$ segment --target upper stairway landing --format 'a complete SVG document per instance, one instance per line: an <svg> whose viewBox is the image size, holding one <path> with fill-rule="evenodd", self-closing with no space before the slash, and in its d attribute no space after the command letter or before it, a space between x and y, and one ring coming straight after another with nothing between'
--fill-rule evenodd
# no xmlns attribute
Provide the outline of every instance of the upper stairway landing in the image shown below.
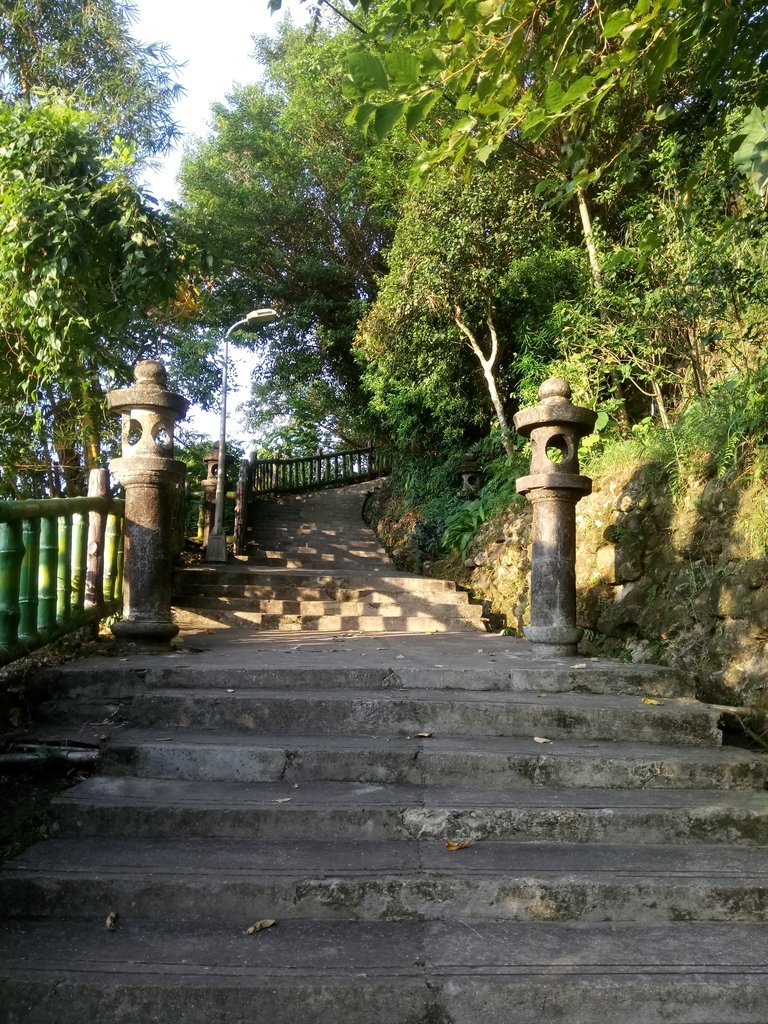
<svg viewBox="0 0 768 1024"><path fill-rule="evenodd" d="M363 502L375 484L366 482L335 489L265 498L250 505L248 559L220 566L208 565L181 571L176 581L174 617L179 626L193 628L240 628L250 630L384 632L419 633L484 630L481 605L469 603L467 595L450 582L397 571L362 516Z"/></svg>

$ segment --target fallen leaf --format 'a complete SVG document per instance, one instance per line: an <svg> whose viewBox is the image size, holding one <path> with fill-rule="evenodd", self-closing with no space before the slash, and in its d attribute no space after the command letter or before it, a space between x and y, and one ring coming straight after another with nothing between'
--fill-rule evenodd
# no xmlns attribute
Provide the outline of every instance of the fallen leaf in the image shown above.
<svg viewBox="0 0 768 1024"><path fill-rule="evenodd" d="M116 930L118 919L119 921L119 914L114 911L109 913L106 919L105 925L107 929L112 930Z"/></svg>
<svg viewBox="0 0 768 1024"><path fill-rule="evenodd" d="M649 697L643 697L642 702L646 705L659 706L663 704L663 702Z"/></svg>
<svg viewBox="0 0 768 1024"><path fill-rule="evenodd" d="M447 839L445 842L445 848L450 852L454 852L465 848L472 844L472 840L468 838L457 840L453 840Z"/></svg>
<svg viewBox="0 0 768 1024"><path fill-rule="evenodd" d="M401 654L399 654L395 656L396 660L400 660L404 659L405 656Z"/></svg>
<svg viewBox="0 0 768 1024"><path fill-rule="evenodd" d="M422 731L424 732L419 732L415 734L416 738L430 738L433 736L433 732Z"/></svg>
<svg viewBox="0 0 768 1024"><path fill-rule="evenodd" d="M290 802L292 798L288 797L284 797L282 798L278 798L273 801L281 804L285 803Z"/></svg>
<svg viewBox="0 0 768 1024"><path fill-rule="evenodd" d="M250 926L246 929L245 934L251 935L272 927L277 923L275 919L261 919Z"/></svg>
<svg viewBox="0 0 768 1024"><path fill-rule="evenodd" d="M226 692L229 693L233 693L236 691L232 688L227 688Z"/></svg>
<svg viewBox="0 0 768 1024"><path fill-rule="evenodd" d="M533 736L534 741L540 744L550 744L554 742L550 739L545 737L537 736Z"/></svg>

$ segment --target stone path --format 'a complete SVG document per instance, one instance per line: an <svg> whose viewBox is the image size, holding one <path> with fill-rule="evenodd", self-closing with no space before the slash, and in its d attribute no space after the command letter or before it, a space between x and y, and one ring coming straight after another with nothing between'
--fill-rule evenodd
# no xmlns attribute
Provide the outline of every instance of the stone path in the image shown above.
<svg viewBox="0 0 768 1024"><path fill-rule="evenodd" d="M176 585L175 620L186 627L292 631L351 631L356 633L407 632L484 631L481 604L474 604L451 582L396 571L372 531L363 523L361 508L364 498L376 484L364 483L342 488L260 501L251 507L250 557L223 567L203 566L180 573Z"/></svg>
<svg viewBox="0 0 768 1024"><path fill-rule="evenodd" d="M160 656L114 655L50 670L49 735L67 733L103 746L103 770L59 799L53 837L26 852L0 874L0 1023L13 1024L182 1021L191 1024L250 1021L364 1024L764 1024L768 1017L768 805L766 756L722 745L718 712L693 700L687 680L669 670L588 660L536 660L525 642L473 631L433 633L264 632L229 624L184 630L179 649ZM249 935L257 921L277 922Z"/></svg>

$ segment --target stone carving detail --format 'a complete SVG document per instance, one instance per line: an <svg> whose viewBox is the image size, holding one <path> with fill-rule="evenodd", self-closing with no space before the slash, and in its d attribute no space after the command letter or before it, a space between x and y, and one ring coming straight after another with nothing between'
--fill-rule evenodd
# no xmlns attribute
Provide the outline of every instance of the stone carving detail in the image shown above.
<svg viewBox="0 0 768 1024"><path fill-rule="evenodd" d="M593 430L596 414L593 410L572 405L570 384L560 378L551 378L542 384L538 393L540 404L516 413L514 423L518 433L530 438L532 448L531 473L517 480L517 491L526 495L533 507L531 578L531 625L524 628L525 635L541 655L555 657L575 655L582 632L576 625L575 543L575 507L580 498L591 492L591 479L579 474L578 453L579 440Z"/></svg>

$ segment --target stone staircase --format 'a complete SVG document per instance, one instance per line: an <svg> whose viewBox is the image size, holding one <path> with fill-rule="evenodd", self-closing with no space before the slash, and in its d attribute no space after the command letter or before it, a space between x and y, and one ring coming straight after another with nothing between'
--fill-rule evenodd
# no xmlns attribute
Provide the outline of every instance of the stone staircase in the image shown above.
<svg viewBox="0 0 768 1024"><path fill-rule="evenodd" d="M126 1024L136 1022L322 1024L764 1024L768 1019L768 762L763 754L721 745L720 712L694 701L686 678L668 669L588 660L537 660L525 641L467 631L407 635L189 629L178 650L155 656L121 653L48 670L47 736L70 735L102 745L103 770L57 799L52 835L0 871L0 1023L5 1024Z"/></svg>
<svg viewBox="0 0 768 1024"><path fill-rule="evenodd" d="M362 499L375 485L369 482L337 489L264 499L250 506L249 559L225 566L206 566L185 570L177 575L174 616L177 623L186 627L297 631L414 632L437 632L484 629L481 604L470 604L467 595L450 582L395 571L390 559L362 518Z"/></svg>

